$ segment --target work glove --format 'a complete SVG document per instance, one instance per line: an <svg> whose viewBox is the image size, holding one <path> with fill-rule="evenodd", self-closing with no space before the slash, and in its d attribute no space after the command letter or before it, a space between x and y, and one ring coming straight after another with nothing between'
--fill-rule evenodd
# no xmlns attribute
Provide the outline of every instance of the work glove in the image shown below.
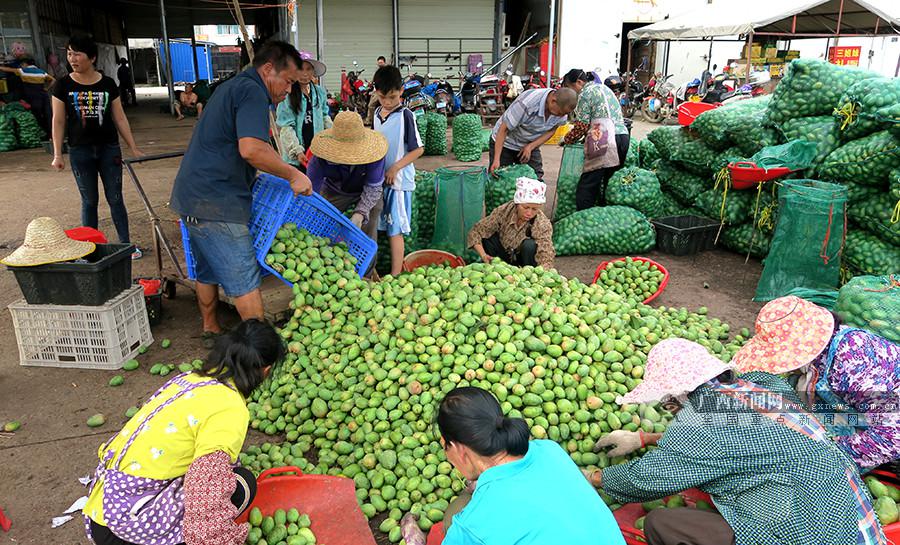
<svg viewBox="0 0 900 545"><path fill-rule="evenodd" d="M596 442L593 451L598 452L603 448L614 446L607 454L611 457L623 456L633 452L643 447L643 443L641 433L623 430L617 430L610 433Z"/></svg>

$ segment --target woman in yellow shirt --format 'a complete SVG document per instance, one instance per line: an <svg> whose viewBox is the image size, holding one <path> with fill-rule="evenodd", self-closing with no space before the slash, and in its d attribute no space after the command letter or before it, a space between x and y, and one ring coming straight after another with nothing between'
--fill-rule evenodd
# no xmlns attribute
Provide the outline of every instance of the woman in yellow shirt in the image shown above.
<svg viewBox="0 0 900 545"><path fill-rule="evenodd" d="M248 470L234 466L244 441L249 421L246 399L263 381L272 365L280 361L284 354L283 342L273 327L251 318L219 338L200 371L176 376L161 387L126 424L122 430L98 450L100 460L87 503L83 509L88 537L97 545L241 545L246 540L248 525L233 522L249 505L255 493L255 479Z"/></svg>

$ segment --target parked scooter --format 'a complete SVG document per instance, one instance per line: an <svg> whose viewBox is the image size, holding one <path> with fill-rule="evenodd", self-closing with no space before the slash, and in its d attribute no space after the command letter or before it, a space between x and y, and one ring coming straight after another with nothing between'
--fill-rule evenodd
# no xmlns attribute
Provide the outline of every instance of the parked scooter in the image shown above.
<svg viewBox="0 0 900 545"><path fill-rule="evenodd" d="M493 74L483 75L480 81L479 102L487 115L498 114L502 113L504 106L504 98L508 90L508 85L505 79Z"/></svg>
<svg viewBox="0 0 900 545"><path fill-rule="evenodd" d="M482 75L479 73L466 73L464 76L461 72L460 76L462 81L460 89L461 109L462 113L477 113L479 108L479 103L480 83ZM477 65L479 69L483 66L480 61Z"/></svg>
<svg viewBox="0 0 900 545"><path fill-rule="evenodd" d="M677 111L674 107L675 97L674 95L675 87L671 80L673 74L663 76L661 73L656 73L648 83L644 98L640 107L643 118L649 122L654 123L659 123L671 116Z"/></svg>
<svg viewBox="0 0 900 545"><path fill-rule="evenodd" d="M455 108L454 93L453 86L445 79L440 79L430 84L435 86L433 95L435 102L435 111L448 116L454 113ZM429 73L429 80L431 76Z"/></svg>

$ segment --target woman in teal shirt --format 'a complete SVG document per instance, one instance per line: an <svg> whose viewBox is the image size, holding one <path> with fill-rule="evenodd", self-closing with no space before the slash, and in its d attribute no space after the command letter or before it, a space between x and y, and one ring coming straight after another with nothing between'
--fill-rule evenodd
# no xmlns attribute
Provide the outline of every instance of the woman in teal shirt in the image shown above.
<svg viewBox="0 0 900 545"><path fill-rule="evenodd" d="M307 164L306 153L315 134L332 126L332 121L328 113L327 97L325 89L313 82L314 78L319 78L326 73L326 66L306 52L300 52L302 62L297 82L293 85L287 98L278 104L276 121L283 149L282 154L284 160L304 172Z"/></svg>
<svg viewBox="0 0 900 545"><path fill-rule="evenodd" d="M530 432L525 420L504 417L498 402L489 392L475 387L462 387L450 391L440 405L437 421L448 461L467 479L476 482L470 501L454 517L442 545L484 544L491 545L519 545L556 543L570 545L624 545L624 539L610 511L565 451L552 440L529 440Z"/></svg>

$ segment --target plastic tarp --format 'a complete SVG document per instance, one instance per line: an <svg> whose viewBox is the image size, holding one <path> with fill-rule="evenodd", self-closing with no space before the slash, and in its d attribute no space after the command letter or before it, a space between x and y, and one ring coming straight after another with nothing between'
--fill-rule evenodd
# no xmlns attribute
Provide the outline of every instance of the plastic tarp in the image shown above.
<svg viewBox="0 0 900 545"><path fill-rule="evenodd" d="M753 2L720 1L702 8L628 32L628 39L676 40L741 35L754 31L790 32L793 15L797 15L796 32L835 33L830 21L826 27L819 13L837 13L840 0L757 0ZM900 26L900 3L895 0L844 0L842 31L848 33L874 33L875 15L882 19L878 31L882 34L892 34L893 30L887 21ZM777 24L786 19L790 19L784 24Z"/></svg>

